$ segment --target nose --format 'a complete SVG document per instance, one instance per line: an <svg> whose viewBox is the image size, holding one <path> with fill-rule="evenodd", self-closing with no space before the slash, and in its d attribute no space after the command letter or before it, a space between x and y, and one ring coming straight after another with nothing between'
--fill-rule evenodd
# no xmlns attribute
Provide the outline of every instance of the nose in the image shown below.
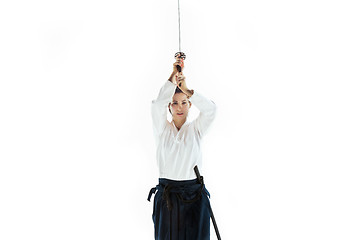
<svg viewBox="0 0 360 240"><path fill-rule="evenodd" d="M182 110L182 105L181 107L180 105L176 107L177 112L181 112Z"/></svg>

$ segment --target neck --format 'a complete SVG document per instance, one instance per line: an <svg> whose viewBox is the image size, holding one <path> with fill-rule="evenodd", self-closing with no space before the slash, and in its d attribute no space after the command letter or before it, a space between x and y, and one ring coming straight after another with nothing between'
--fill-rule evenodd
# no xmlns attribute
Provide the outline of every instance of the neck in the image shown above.
<svg viewBox="0 0 360 240"><path fill-rule="evenodd" d="M180 119L182 120L177 119L173 119L175 125L178 129L179 130L186 121L186 119Z"/></svg>

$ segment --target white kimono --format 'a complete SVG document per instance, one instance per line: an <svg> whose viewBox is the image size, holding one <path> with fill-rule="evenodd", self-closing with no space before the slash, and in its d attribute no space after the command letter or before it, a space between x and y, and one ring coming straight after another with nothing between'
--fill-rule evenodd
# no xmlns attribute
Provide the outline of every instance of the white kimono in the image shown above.
<svg viewBox="0 0 360 240"><path fill-rule="evenodd" d="M189 180L197 178L193 169L197 165L201 174L202 164L201 139L206 133L214 119L216 114L216 107L215 103L201 95L196 90L189 100L200 110L199 115L193 122L186 121L179 131L172 120L171 124L167 119L168 105L171 102L177 86L169 81L167 81L160 90L158 97L152 101L152 106L151 110L152 114L153 126L157 149L156 157L159 170L159 178L165 178L173 180Z"/></svg>

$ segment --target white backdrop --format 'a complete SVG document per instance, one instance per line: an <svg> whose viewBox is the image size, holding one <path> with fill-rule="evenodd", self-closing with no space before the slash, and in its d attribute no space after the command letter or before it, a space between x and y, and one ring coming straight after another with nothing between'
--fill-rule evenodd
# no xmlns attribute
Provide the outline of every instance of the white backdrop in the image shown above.
<svg viewBox="0 0 360 240"><path fill-rule="evenodd" d="M150 104L171 72L174 53L178 51L177 0L95 1L74 0L52 1L4 1L0 4L0 239L74 240L153 239L152 204L146 201L148 192L157 182L158 177L150 111ZM360 44L360 10L355 1L306 0L302 1L241 1L181 0L182 49L187 55L184 73L189 87L213 100L218 105L218 115L203 143L204 176L207 187L212 195L211 202L223 239L278 240L360 239L359 170L360 150L360 89L359 84ZM193 107L191 118L198 116Z"/></svg>

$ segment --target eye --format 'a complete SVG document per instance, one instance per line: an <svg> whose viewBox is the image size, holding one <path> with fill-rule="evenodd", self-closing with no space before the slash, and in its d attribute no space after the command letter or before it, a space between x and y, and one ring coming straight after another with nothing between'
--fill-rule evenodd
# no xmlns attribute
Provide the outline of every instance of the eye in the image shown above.
<svg viewBox="0 0 360 240"><path fill-rule="evenodd" d="M184 102L182 104L184 105L188 102Z"/></svg>
<svg viewBox="0 0 360 240"><path fill-rule="evenodd" d="M176 105L177 105L177 102L175 102L171 104Z"/></svg>

